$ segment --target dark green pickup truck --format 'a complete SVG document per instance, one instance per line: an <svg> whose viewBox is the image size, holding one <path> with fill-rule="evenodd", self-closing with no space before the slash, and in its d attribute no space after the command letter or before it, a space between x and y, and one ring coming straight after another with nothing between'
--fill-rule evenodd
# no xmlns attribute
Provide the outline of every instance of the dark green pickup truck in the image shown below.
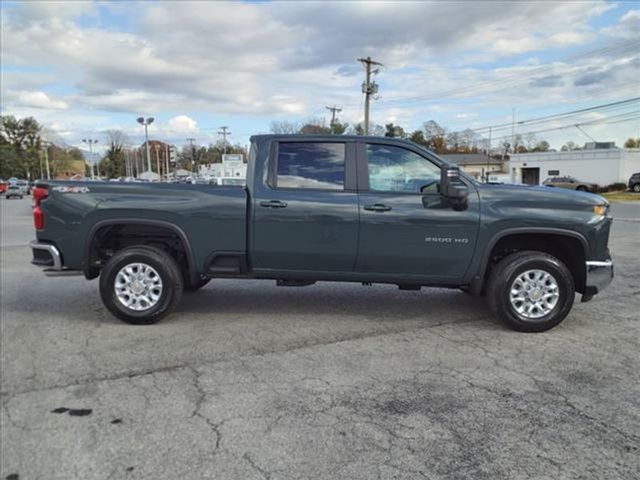
<svg viewBox="0 0 640 480"><path fill-rule="evenodd" d="M106 307L121 320L137 324L154 323L172 311L185 290L196 290L213 278L273 279L283 286L305 286L321 280L397 284L401 289L416 290L424 286L460 288L474 295L486 295L491 310L515 330L542 331L559 324L570 311L577 291L585 302L610 283L614 272L608 246L611 221L608 203L598 195L550 188L479 184L431 152L409 142L375 137L261 135L253 137L245 186L87 182L40 182L34 192L34 218L37 240L31 243L34 264L45 267L50 274L83 273L88 280L100 276L100 293Z"/></svg>

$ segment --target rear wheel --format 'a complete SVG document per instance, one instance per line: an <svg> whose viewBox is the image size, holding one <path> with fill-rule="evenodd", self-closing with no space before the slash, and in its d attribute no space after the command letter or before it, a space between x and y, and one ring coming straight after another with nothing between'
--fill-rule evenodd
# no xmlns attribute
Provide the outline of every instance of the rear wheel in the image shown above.
<svg viewBox="0 0 640 480"><path fill-rule="evenodd" d="M493 269L487 286L487 297L490 309L498 318L515 330L526 332L539 332L547 330L559 324L567 316L573 305L575 288L572 274L560 260L545 253L533 251L524 251L509 255L501 260Z"/></svg>
<svg viewBox="0 0 640 480"><path fill-rule="evenodd" d="M170 313L180 301L183 289L183 280L178 266L173 258L161 249L147 246L134 246L119 251L107 262L100 275L100 294L104 304L111 313L123 321L133 324L154 324Z"/></svg>
<svg viewBox="0 0 640 480"><path fill-rule="evenodd" d="M576 189L576 190L585 192L588 191L588 188L584 186L578 186Z"/></svg>

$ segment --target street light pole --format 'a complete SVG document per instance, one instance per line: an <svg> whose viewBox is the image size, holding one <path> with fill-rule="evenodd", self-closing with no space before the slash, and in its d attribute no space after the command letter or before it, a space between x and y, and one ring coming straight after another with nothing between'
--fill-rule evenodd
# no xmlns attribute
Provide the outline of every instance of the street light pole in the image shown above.
<svg viewBox="0 0 640 480"><path fill-rule="evenodd" d="M44 154L45 152L45 163L46 167L47 179L50 180L50 172L49 163L48 152L48 148L50 144L47 142L43 145L45 145Z"/></svg>
<svg viewBox="0 0 640 480"><path fill-rule="evenodd" d="M145 130L145 140L146 148L147 164L148 170L151 174L152 169L151 164L151 157L148 136L148 126L154 121L154 117L147 117L146 119L143 117L138 117L137 122L143 125Z"/></svg>
<svg viewBox="0 0 640 480"><path fill-rule="evenodd" d="M95 180L94 169L94 160L92 149L92 145L98 143L98 139L82 139L82 142L88 144L89 146L91 158L91 164L90 162L91 168L91 176L92 180Z"/></svg>

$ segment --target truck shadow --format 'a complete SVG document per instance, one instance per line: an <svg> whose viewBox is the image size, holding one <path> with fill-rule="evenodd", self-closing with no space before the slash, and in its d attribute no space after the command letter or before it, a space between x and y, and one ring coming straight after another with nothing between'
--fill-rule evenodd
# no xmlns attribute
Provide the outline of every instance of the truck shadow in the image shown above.
<svg viewBox="0 0 640 480"><path fill-rule="evenodd" d="M223 281L214 281L197 292L185 292L181 303L176 309L173 318L191 314L211 314L218 317L225 315L262 315L272 317L295 315L302 316L327 316L333 318L360 316L371 319L394 320L423 319L430 318L465 321L485 318L490 315L483 298L471 296L455 289L424 288L420 291L402 291L391 285L375 285L367 288L356 284L322 283L306 287L278 287L257 281L235 282L225 285Z"/></svg>

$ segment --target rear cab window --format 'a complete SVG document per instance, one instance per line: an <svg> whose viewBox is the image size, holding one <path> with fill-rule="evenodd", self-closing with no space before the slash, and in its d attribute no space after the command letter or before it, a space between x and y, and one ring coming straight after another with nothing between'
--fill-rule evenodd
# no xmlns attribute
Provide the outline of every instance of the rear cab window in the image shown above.
<svg viewBox="0 0 640 480"><path fill-rule="evenodd" d="M345 190L346 143L342 142L279 142L276 165L272 186L279 189Z"/></svg>

